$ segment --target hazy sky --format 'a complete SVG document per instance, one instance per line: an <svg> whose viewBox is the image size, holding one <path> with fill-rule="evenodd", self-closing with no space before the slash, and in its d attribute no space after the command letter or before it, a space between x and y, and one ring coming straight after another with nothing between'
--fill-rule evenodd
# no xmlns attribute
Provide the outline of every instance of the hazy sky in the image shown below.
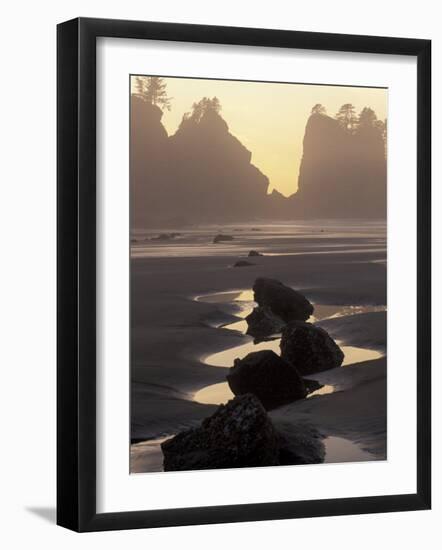
<svg viewBox="0 0 442 550"><path fill-rule="evenodd" d="M388 91L384 89L315 85L265 83L261 82L231 81L178 78L165 78L168 95L173 98L171 102L171 112L165 110L162 121L169 135L175 132L185 112L191 111L192 104L205 96L209 97L218 96L222 106L221 116L228 122L230 132L240 140L252 153L252 162L270 179L270 191L274 188L287 196L296 191L299 168L302 155L302 142L306 123L313 105L320 102L333 117L343 103L351 103L355 106L357 113L365 106L373 108L379 119L384 120L387 116L387 103Z"/></svg>

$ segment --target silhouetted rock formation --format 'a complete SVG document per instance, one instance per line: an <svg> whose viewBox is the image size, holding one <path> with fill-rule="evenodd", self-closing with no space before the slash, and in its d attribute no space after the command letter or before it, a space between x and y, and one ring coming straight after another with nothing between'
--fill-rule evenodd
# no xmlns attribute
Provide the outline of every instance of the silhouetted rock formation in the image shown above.
<svg viewBox="0 0 442 550"><path fill-rule="evenodd" d="M265 202L269 180L251 162L251 153L229 132L228 125L218 113L212 110L207 110L198 121L191 118L184 119L177 131L170 139L172 166L177 170L171 172L170 177L178 182L175 196L184 212L197 216L200 220L205 217L207 222L222 218L223 221L240 219L246 216L251 219L265 209Z"/></svg>
<svg viewBox="0 0 442 550"><path fill-rule="evenodd" d="M303 155L300 168L297 193L289 199L293 204L293 214L297 217L347 217L368 217L384 218L386 214L386 163L384 141L381 131L375 127L359 127L351 132L346 130L334 119L322 114L312 114L307 122L303 144Z"/></svg>
<svg viewBox="0 0 442 550"><path fill-rule="evenodd" d="M309 323L299 322L293 322L283 328L280 344L282 358L295 367L302 377L303 376L312 374L341 366L344 358L344 354L340 348L324 329Z"/></svg>
<svg viewBox="0 0 442 550"><path fill-rule="evenodd" d="M312 114L308 120L305 131L302 162L300 167L297 192L288 198L275 190L268 194L269 180L251 161L252 153L230 132L227 124L217 111L209 109L198 116L185 116L175 135L169 136L161 122L162 110L136 95L131 96L131 147L130 151L132 228L160 225L172 227L198 223L245 221L268 219L291 219L314 217L386 217L386 164L384 142L381 130L375 126L359 126L350 132L342 128L338 121L323 114Z"/></svg>
<svg viewBox="0 0 442 550"><path fill-rule="evenodd" d="M260 306L266 306L277 316L287 323L294 320L299 320L303 321L309 318L314 309L312 304L300 293L285 285L276 279L266 278L257 278L253 286L254 296L255 301Z"/></svg>
<svg viewBox="0 0 442 550"><path fill-rule="evenodd" d="M160 108L144 101L136 95L131 96L131 141L130 145L131 211L131 228L149 226L149 218L156 210L165 208L163 196L167 196L167 191L164 187L166 171L168 167L168 135L161 121L163 113Z"/></svg>
<svg viewBox="0 0 442 550"><path fill-rule="evenodd" d="M169 137L161 123L162 113L160 109L132 94L131 126L131 144L132 218L134 227L154 225L160 223L178 225L218 221L253 219L265 213L269 180L251 162L251 153L229 131L227 124L217 112L209 109L198 118L185 117L175 134Z"/></svg>
<svg viewBox="0 0 442 550"><path fill-rule="evenodd" d="M259 257L265 255L255 250L250 250L248 254L249 257Z"/></svg>
<svg viewBox="0 0 442 550"><path fill-rule="evenodd" d="M227 374L227 380L230 388L235 395L240 395L251 393L257 396L264 406L268 410L305 397L307 393L306 388L302 379L294 367L270 350L249 353L244 359L236 359L233 366Z"/></svg>
<svg viewBox="0 0 442 550"><path fill-rule="evenodd" d="M254 396L249 394L238 397L219 407L211 417L205 419L200 427L182 432L161 445L164 457L164 470L200 470L218 468L232 468L276 465L280 464L279 457L279 450L280 440L260 401Z"/></svg>
<svg viewBox="0 0 442 550"><path fill-rule="evenodd" d="M259 306L254 308L250 314L245 319L248 325L247 333L257 339L262 339L271 335L280 333L285 323L281 318L273 314L270 308L266 306Z"/></svg>

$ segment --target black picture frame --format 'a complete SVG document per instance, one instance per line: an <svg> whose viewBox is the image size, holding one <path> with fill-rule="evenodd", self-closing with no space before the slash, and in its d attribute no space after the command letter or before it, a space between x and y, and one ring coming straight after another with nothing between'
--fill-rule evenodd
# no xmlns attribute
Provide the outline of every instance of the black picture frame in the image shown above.
<svg viewBox="0 0 442 550"><path fill-rule="evenodd" d="M78 532L249 521L417 510L429 509L431 505L431 446L430 299L431 101L431 44L430 40L333 34L182 24L80 18L58 24L57 130L58 230L57 253L58 378L57 383L57 524ZM417 222L418 226L417 277L417 493L367 497L235 505L109 513L96 513L96 199L96 37L109 37L333 51L403 55L417 57Z"/></svg>

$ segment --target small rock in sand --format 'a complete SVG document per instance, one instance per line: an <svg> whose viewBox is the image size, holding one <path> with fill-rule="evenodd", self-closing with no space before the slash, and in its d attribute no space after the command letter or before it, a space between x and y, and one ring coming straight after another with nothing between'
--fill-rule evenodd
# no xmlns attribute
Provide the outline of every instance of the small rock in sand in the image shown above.
<svg viewBox="0 0 442 550"><path fill-rule="evenodd" d="M239 260L232 266L235 267L244 267L256 265L252 263L245 260Z"/></svg>
<svg viewBox="0 0 442 550"><path fill-rule="evenodd" d="M214 237L213 242L215 244L220 242L227 241L231 241L235 238L234 237L230 235L218 234Z"/></svg>
<svg viewBox="0 0 442 550"><path fill-rule="evenodd" d="M259 257L265 255L255 250L250 250L248 254L249 257Z"/></svg>

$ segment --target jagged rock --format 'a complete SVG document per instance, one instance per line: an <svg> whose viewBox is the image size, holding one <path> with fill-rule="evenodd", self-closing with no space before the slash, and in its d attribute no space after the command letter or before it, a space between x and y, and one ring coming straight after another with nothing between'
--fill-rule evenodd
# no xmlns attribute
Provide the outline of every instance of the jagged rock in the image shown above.
<svg viewBox="0 0 442 550"><path fill-rule="evenodd" d="M256 265L252 263L245 260L238 260L234 265L234 267L244 267Z"/></svg>
<svg viewBox="0 0 442 550"><path fill-rule="evenodd" d="M303 143L303 154L300 166L298 182L298 191L288 199L293 203L292 212L299 217L336 218L362 217L383 218L386 214L386 196L387 166L382 131L376 127L368 128L358 128L353 132L349 132L339 124L337 120L323 114L312 114L307 121Z"/></svg>
<svg viewBox="0 0 442 550"><path fill-rule="evenodd" d="M253 286L254 296L255 301L260 306L265 306L271 309L273 313L282 319L287 323L296 320L305 321L310 317L314 309L313 305L299 292L285 285L276 279L266 278L257 278Z"/></svg>
<svg viewBox="0 0 442 550"><path fill-rule="evenodd" d="M285 324L283 320L277 316L273 314L269 307L263 306L259 306L254 308L250 314L245 319L248 325L247 332L250 335L256 338L264 338L271 335L280 333Z"/></svg>
<svg viewBox="0 0 442 550"><path fill-rule="evenodd" d="M217 243L225 241L231 241L235 238L233 236L229 235L227 235L219 234L215 236L213 240L213 243Z"/></svg>
<svg viewBox="0 0 442 550"><path fill-rule="evenodd" d="M304 397L307 393L303 380L294 367L281 358L270 349L251 353L242 359L236 359L233 366L229 371L226 377L230 388L235 395L240 395L251 393L258 397L264 406L268 410Z"/></svg>
<svg viewBox="0 0 442 550"><path fill-rule="evenodd" d="M163 113L159 107L143 100L136 94L131 95L131 211L133 227L178 227L190 223L236 223L252 220L298 218L386 217L386 160L384 140L381 129L376 127L359 128L354 132L348 132L333 118L320 114L313 114L306 123L298 182L298 191L287 198L274 189L269 195L269 179L251 163L252 154L229 130L228 125L216 111L207 111L200 117L184 117L176 132L169 136L162 122ZM261 231L261 227L251 227L250 231Z"/></svg>
<svg viewBox="0 0 442 550"><path fill-rule="evenodd" d="M249 257L259 257L265 255L255 250L250 250L248 254Z"/></svg>
<svg viewBox="0 0 442 550"><path fill-rule="evenodd" d="M165 187L166 183L165 178L166 172L170 163L168 159L168 146L169 140L166 130L161 121L163 113L159 107L150 103L135 95L131 95L131 139L130 156L131 178L131 226L142 228L149 226L149 220L159 213L165 211L164 207L166 203L164 197L169 196L169 202L171 195Z"/></svg>
<svg viewBox="0 0 442 550"><path fill-rule="evenodd" d="M199 427L182 432L161 445L164 457L164 470L201 470L219 468L234 468L279 465L279 447L281 441L260 401L253 395L249 394L238 397L219 407L212 416L205 419Z"/></svg>
<svg viewBox="0 0 442 550"><path fill-rule="evenodd" d="M293 366L303 376L342 366L341 365L345 355L336 343L324 329L310 323L298 322L293 322L283 328L280 345L281 351L281 357Z"/></svg>

